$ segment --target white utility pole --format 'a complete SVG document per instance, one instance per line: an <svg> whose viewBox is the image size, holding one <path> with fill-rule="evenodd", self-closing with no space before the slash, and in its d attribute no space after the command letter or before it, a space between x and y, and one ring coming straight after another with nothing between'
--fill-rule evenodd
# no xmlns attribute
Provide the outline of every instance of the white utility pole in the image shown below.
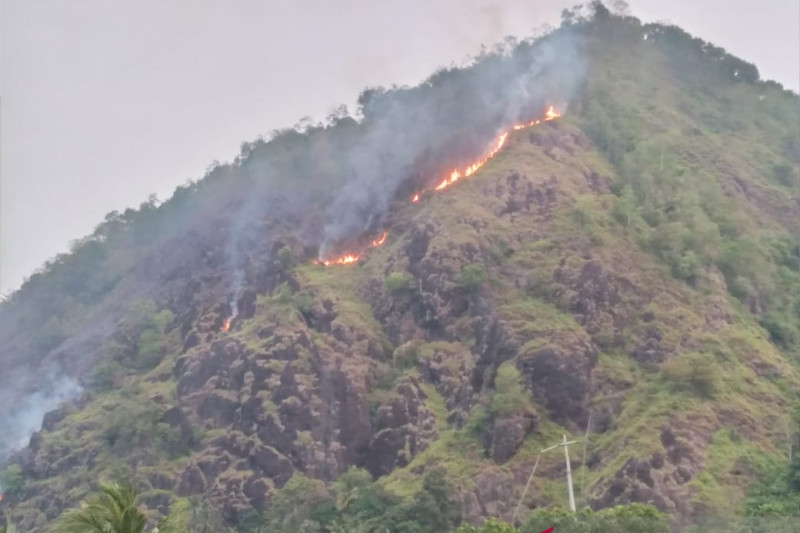
<svg viewBox="0 0 800 533"><path fill-rule="evenodd" d="M542 453L552 450L560 446L564 447L566 462L567 480L570 510L576 512L571 472L570 462L568 452L568 445L580 442L581 441L567 441L565 435L562 435L563 438L562 443L557 444L545 449L540 450L529 477L522 495L516 507L512 517L512 523L513 523L520 508L522 502L526 495L539 462Z"/></svg>
<svg viewBox="0 0 800 533"><path fill-rule="evenodd" d="M564 450L566 465L566 470L570 511L576 512L576 509L574 496L570 460L568 452L568 444L567 440L566 435L563 435L562 447L563 445Z"/></svg>

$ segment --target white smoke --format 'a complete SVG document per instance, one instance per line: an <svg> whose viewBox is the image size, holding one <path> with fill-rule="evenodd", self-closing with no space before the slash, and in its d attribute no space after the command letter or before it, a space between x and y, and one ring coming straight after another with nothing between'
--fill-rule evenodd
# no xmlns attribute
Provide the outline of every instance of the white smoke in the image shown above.
<svg viewBox="0 0 800 533"><path fill-rule="evenodd" d="M513 49L479 58L470 67L440 71L418 87L387 90L380 89L363 94L360 102L362 117L359 141L345 155L352 175L329 204L320 255L324 256L330 246L340 240L360 234L386 212L394 196L426 154L480 154L493 139L512 124L541 117L548 104L556 105L562 112L583 81L586 69L580 36L568 30L559 30L535 43L525 42Z"/></svg>
<svg viewBox="0 0 800 533"><path fill-rule="evenodd" d="M44 376L35 391L24 395L22 400L13 404L22 406L9 410L0 410L0 463L12 453L27 445L32 434L40 429L45 414L55 409L65 402L76 398L82 393L82 388L75 379L65 376L57 376L55 372ZM10 394L11 390L0 391L0 398Z"/></svg>

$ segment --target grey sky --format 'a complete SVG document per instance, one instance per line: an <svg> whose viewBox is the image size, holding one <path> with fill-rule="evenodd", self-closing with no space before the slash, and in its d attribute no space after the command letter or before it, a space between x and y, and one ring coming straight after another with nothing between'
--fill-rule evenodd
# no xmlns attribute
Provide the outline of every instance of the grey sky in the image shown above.
<svg viewBox="0 0 800 533"><path fill-rule="evenodd" d="M0 148L0 291L11 290L48 258L68 249L68 242L89 233L108 211L139 205L153 191L163 199L188 178L199 178L212 160L231 160L242 142L279 127L290 126L305 115L320 119L341 102L350 105L364 86L416 83L438 68L477 52L481 44L492 44L506 35L524 36L541 23L558 24L560 11L577 0L271 0L4 0L2 15L2 144ZM797 92L800 85L800 0L629 0L633 14L646 21L667 20L756 64L765 78L775 79Z"/></svg>

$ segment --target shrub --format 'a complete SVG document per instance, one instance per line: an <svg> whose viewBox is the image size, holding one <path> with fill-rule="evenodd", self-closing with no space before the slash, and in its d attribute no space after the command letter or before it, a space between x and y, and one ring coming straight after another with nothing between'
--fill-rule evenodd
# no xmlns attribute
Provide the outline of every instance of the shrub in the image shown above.
<svg viewBox="0 0 800 533"><path fill-rule="evenodd" d="M22 489L24 482L21 465L17 464L10 464L4 469L0 475L0 483L2 486L3 491L9 494L17 494Z"/></svg>
<svg viewBox="0 0 800 533"><path fill-rule="evenodd" d="M771 311L764 316L759 322L769 334L773 342L783 347L789 347L797 341L798 333L790 318L779 312L775 311Z"/></svg>
<svg viewBox="0 0 800 533"><path fill-rule="evenodd" d="M573 513L558 508L549 510L536 510L529 519L520 529L520 533L539 533L552 527L556 533L617 533L621 532L630 533L670 533L670 523L669 516L648 504L633 503L609 508L596 512L586 509Z"/></svg>
<svg viewBox="0 0 800 533"><path fill-rule="evenodd" d="M456 531L456 533L516 533L517 529L507 523L491 518L478 528L468 524L462 524Z"/></svg>
<svg viewBox="0 0 800 533"><path fill-rule="evenodd" d="M512 256L514 252L513 248L509 245L507 241L501 237L494 237L491 248L488 251L493 261L497 264L502 264L506 262L508 258Z"/></svg>
<svg viewBox="0 0 800 533"><path fill-rule="evenodd" d="M331 500L331 496L328 490L321 481L310 479L297 472L281 489L276 491L272 498L269 506L265 512L265 521L268 531L278 533L301 531L301 527L311 516L313 510L320 505Z"/></svg>
<svg viewBox="0 0 800 533"><path fill-rule="evenodd" d="M781 164L773 166L773 178L782 185L789 187L794 186L797 179L793 167L787 164Z"/></svg>
<svg viewBox="0 0 800 533"><path fill-rule="evenodd" d="M140 334L137 344L137 365L139 368L148 369L157 365L162 351L163 339L162 333L157 328L148 328Z"/></svg>
<svg viewBox="0 0 800 533"><path fill-rule="evenodd" d="M684 252L675 265L673 271L675 276L680 279L687 281L694 279L701 265L701 261L693 251L689 250L689 251Z"/></svg>
<svg viewBox="0 0 800 533"><path fill-rule="evenodd" d="M102 359L93 368L90 384L92 388L98 391L109 391L117 384L118 380L123 373L123 367L115 359Z"/></svg>
<svg viewBox="0 0 800 533"><path fill-rule="evenodd" d="M719 380L717 373L717 367L710 356L697 353L689 353L680 355L662 364L661 368L665 376L677 386L685 389L703 397L713 397L718 388Z"/></svg>
<svg viewBox="0 0 800 533"><path fill-rule="evenodd" d="M549 301L553 296L554 292L554 284L553 273L545 266L541 266L531 271L528 277L527 288L528 294L534 297L542 298Z"/></svg>
<svg viewBox="0 0 800 533"><path fill-rule="evenodd" d="M157 424L161 415L152 404L142 403L132 398L119 402L106 420L106 426L103 432L103 438L106 445L116 452L126 453L153 442L157 435Z"/></svg>
<svg viewBox="0 0 800 533"><path fill-rule="evenodd" d="M274 294L273 299L274 302L281 305L294 305L294 300L292 291L288 284L284 283L277 288Z"/></svg>
<svg viewBox="0 0 800 533"><path fill-rule="evenodd" d="M459 285L469 292L476 292L486 278L485 266L479 263L475 263L463 267L459 276Z"/></svg>
<svg viewBox="0 0 800 533"><path fill-rule="evenodd" d="M495 380L495 391L490 408L491 412L496 416L505 416L513 414L524 408L528 402L527 395L525 390L521 383L521 374L511 362L506 362L499 366Z"/></svg>
<svg viewBox="0 0 800 533"><path fill-rule="evenodd" d="M121 358L127 357L123 352L127 352L128 361L124 363L138 370L149 370L158 364L166 350L166 331L169 325L174 322L174 314L168 309L157 311L156 304L151 300L140 300L132 305L128 310L120 325L120 332L123 346Z"/></svg>
<svg viewBox="0 0 800 533"><path fill-rule="evenodd" d="M294 265L294 260L291 248L287 246L284 246L278 251L277 256L282 270L286 271L291 269Z"/></svg>
<svg viewBox="0 0 800 533"><path fill-rule="evenodd" d="M411 342L407 342L395 349L392 356L392 365L396 368L404 369L411 368L415 368L420 358L420 351L418 346Z"/></svg>
<svg viewBox="0 0 800 533"><path fill-rule="evenodd" d="M393 296L398 296L411 289L412 278L407 272L393 272L386 277L384 283L387 292Z"/></svg>
<svg viewBox="0 0 800 533"><path fill-rule="evenodd" d="M302 313L308 313L312 309L314 301L313 296L307 291L303 290L296 293L294 297L295 307Z"/></svg>
<svg viewBox="0 0 800 533"><path fill-rule="evenodd" d="M190 450L189 445L190 443L183 439L182 431L180 427L175 427L163 422L156 423L156 435L158 444L162 451L171 458L174 459L188 454Z"/></svg>
<svg viewBox="0 0 800 533"><path fill-rule="evenodd" d="M153 319L157 312L156 303L152 300L140 300L131 305L122 321L122 325L123 333L126 333L130 336L135 336L145 329L153 325Z"/></svg>
<svg viewBox="0 0 800 533"><path fill-rule="evenodd" d="M433 532L452 531L460 522L460 506L453 494L452 488L448 482L443 471L438 469L426 471L423 477L423 487L415 496L414 501L407 515L407 527L422 526L425 530Z"/></svg>

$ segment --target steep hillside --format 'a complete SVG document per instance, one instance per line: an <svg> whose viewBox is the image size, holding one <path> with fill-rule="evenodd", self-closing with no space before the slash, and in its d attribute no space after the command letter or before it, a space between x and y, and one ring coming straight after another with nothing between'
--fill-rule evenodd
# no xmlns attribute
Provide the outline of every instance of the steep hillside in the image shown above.
<svg viewBox="0 0 800 533"><path fill-rule="evenodd" d="M741 513L750 486L768 472L785 470L798 447L799 421L792 419L800 373L800 99L772 82L759 82L756 68L671 26L649 25L599 9L589 15L567 12L563 26L548 36L480 57L469 67L441 71L417 88L364 91L358 121L340 113L327 122L246 145L235 164L214 167L203 180L179 189L169 201L109 215L93 234L32 278L0 307L1 416L9 430L0 442L6 469L3 506L20 531L38 532L87 494L101 478L133 478L152 514L165 513L176 497L204 497L231 525L242 524L291 492L298 505L319 495L296 489L305 477L331 484L351 466L363 467L390 493L409 500L422 488L423 473L442 468L467 522L493 517L511 520L539 451L558 442L563 434L588 443L570 448L578 504L599 508L630 502L652 503L682 523ZM536 507L566 506L563 453L543 453L519 516ZM507 130L502 148L476 172L439 191L433 189L449 171L482 159ZM549 104L563 116L518 130L511 127L543 116ZM24 442L45 411L66 397L72 401L45 415L41 430ZM319 264L347 252L361 256L353 264Z"/></svg>

